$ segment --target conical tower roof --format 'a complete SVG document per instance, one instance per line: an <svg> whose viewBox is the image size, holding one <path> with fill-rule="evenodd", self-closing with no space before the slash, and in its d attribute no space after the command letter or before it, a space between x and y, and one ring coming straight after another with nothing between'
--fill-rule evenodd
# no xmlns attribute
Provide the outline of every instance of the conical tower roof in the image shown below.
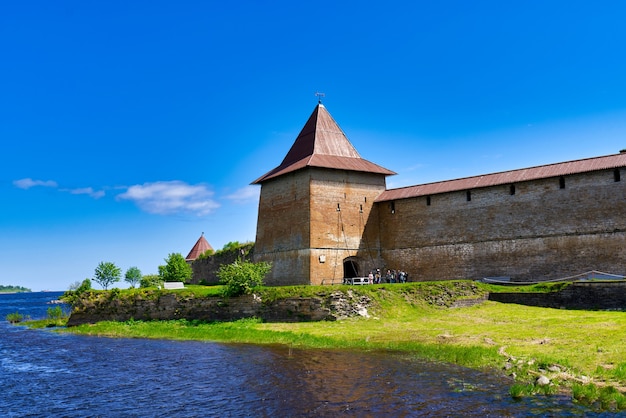
<svg viewBox="0 0 626 418"><path fill-rule="evenodd" d="M253 182L253 184L259 184L265 181L306 167L317 167L342 170L357 171L388 175L392 175L396 173L364 159L359 154L338 125L323 105L319 103L314 110L289 151L280 165Z"/></svg>
<svg viewBox="0 0 626 418"><path fill-rule="evenodd" d="M201 236L197 241L187 256L186 259L187 262L193 261L197 258L202 254L208 250L213 250L213 249L204 236L203 232Z"/></svg>

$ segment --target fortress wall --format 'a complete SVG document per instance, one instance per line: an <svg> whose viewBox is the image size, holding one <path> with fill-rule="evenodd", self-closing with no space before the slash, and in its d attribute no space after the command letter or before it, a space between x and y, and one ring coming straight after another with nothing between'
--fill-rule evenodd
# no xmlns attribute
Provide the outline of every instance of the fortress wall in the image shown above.
<svg viewBox="0 0 626 418"><path fill-rule="evenodd" d="M239 259L241 259L241 255L238 249L237 250L227 251L221 251L209 257L195 260L191 263L192 273L192 278L186 283L191 284L218 284L219 282L217 275L220 266L230 264ZM249 260L254 258L254 244L250 243L242 247L247 255L244 255L244 259Z"/></svg>
<svg viewBox="0 0 626 418"><path fill-rule="evenodd" d="M387 268L405 269L413 280L425 280L506 276L519 280L534 280L558 278L594 269L615 273L626 273L626 181L615 182L612 170L565 176L565 188L560 189L558 177L515 184L515 194L510 194L510 184L471 190L471 201L467 200L466 190L430 196L431 206L426 205L426 196L395 201L393 214L389 202L379 202L381 252Z"/></svg>
<svg viewBox="0 0 626 418"><path fill-rule="evenodd" d="M366 275L373 266L368 256L370 252L375 254L379 245L378 238L376 211L373 207L375 199L385 188L385 179L383 175L339 170L328 170L312 169L311 192L311 283L316 284L341 282L343 275L343 259L353 256L358 270L357 275Z"/></svg>
<svg viewBox="0 0 626 418"><path fill-rule="evenodd" d="M269 285L298 284L308 283L310 265L309 260L309 247L310 225L309 184L310 179L308 170L300 170L263 183L260 196L254 262L268 261L273 263L273 268L267 276L265 282Z"/></svg>

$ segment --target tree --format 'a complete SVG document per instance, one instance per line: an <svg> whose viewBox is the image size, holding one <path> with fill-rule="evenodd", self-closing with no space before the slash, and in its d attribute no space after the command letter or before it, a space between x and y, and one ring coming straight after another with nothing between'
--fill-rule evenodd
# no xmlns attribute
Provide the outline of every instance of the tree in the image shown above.
<svg viewBox="0 0 626 418"><path fill-rule="evenodd" d="M244 294L251 294L257 286L263 286L263 280L267 274L271 269L271 263L265 262L254 263L249 261L237 260L231 264L220 266L217 275L220 279L220 283L225 286L224 293L225 296L238 296Z"/></svg>
<svg viewBox="0 0 626 418"><path fill-rule="evenodd" d="M142 274L139 268L138 268L134 266L129 268L128 268L125 274L125 281L129 283L133 288L140 282L142 278Z"/></svg>
<svg viewBox="0 0 626 418"><path fill-rule="evenodd" d="M139 284L141 288L156 287L161 286L163 281L162 282L161 276L160 276L156 274L153 274L149 275L144 275L141 279Z"/></svg>
<svg viewBox="0 0 626 418"><path fill-rule="evenodd" d="M121 277L121 269L111 262L100 262L100 263L95 270L95 274L93 280L107 290L109 285L116 282L120 281Z"/></svg>
<svg viewBox="0 0 626 418"><path fill-rule="evenodd" d="M69 286L69 291L76 291L76 293L81 293L85 291L93 289L92 288L91 281L88 277L81 282L77 281L73 283Z"/></svg>
<svg viewBox="0 0 626 418"><path fill-rule="evenodd" d="M192 270L180 253L172 253L165 259L167 265L163 266L158 266L159 274L164 282L184 282L190 279L192 275Z"/></svg>

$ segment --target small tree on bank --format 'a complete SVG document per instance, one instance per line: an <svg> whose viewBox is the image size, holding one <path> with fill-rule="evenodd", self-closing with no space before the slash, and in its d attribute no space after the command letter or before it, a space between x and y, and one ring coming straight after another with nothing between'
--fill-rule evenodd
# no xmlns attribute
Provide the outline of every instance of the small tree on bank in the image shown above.
<svg viewBox="0 0 626 418"><path fill-rule="evenodd" d="M234 263L220 266L217 275L220 279L220 283L225 286L224 291L224 296L238 296L244 294L251 294L255 288L263 285L264 278L271 269L271 263L265 262L254 263L249 261L236 260Z"/></svg>
<svg viewBox="0 0 626 418"><path fill-rule="evenodd" d="M164 282L186 282L192 277L192 269L180 253L171 253L165 260L167 265L158 267L159 275Z"/></svg>
<svg viewBox="0 0 626 418"><path fill-rule="evenodd" d="M120 281L121 277L121 269L111 262L100 262L100 263L95 270L95 274L93 280L107 290L109 285Z"/></svg>
<svg viewBox="0 0 626 418"><path fill-rule="evenodd" d="M133 289L140 282L142 278L142 274L139 268L138 268L134 266L129 268L128 268L125 274L125 281L129 283Z"/></svg>
<svg viewBox="0 0 626 418"><path fill-rule="evenodd" d="M163 281L160 275L156 274L153 274L149 275L144 275L141 279L139 283L140 288L157 287L162 286L163 282Z"/></svg>

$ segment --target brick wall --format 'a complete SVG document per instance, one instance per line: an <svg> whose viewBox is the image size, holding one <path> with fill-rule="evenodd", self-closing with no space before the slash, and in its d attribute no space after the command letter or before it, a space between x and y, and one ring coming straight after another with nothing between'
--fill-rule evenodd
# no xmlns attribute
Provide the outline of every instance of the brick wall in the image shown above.
<svg viewBox="0 0 626 418"><path fill-rule="evenodd" d="M308 284L309 280L310 261L309 254L310 219L309 200L309 174L307 170L301 170L264 182L262 185L259 203L259 211L255 247L255 262L262 261L271 262L273 267L266 279L266 283L270 285Z"/></svg>
<svg viewBox="0 0 626 418"><path fill-rule="evenodd" d="M191 263L192 273L192 278L187 282L190 284L219 284L219 279L217 273L221 265L232 264L235 260L240 259L241 255L240 250L234 250L232 251L222 252L203 259L197 259ZM251 260L254 256L254 244L250 243L241 247L245 252L245 260Z"/></svg>
<svg viewBox="0 0 626 418"><path fill-rule="evenodd" d="M382 202L378 204L381 251L386 267L407 270L412 280L435 280L505 276L521 281L560 278L591 270L598 270L613 273L624 273L626 269L626 181L615 182L612 170L565 176L565 188L560 188L558 177L515 184L515 194L511 194L509 185L505 185L471 190L471 201L467 200L466 190L430 196L430 206L425 196L394 201L394 214L390 209L390 202Z"/></svg>
<svg viewBox="0 0 626 418"><path fill-rule="evenodd" d="M303 284L318 284L340 282L344 275L344 259L351 258L359 274L367 275L367 270L371 268L373 256L378 256L378 239L377 222L370 223L375 198L386 188L384 175L337 170L308 168L262 183L254 261L271 261L273 267L265 282L270 285Z"/></svg>

